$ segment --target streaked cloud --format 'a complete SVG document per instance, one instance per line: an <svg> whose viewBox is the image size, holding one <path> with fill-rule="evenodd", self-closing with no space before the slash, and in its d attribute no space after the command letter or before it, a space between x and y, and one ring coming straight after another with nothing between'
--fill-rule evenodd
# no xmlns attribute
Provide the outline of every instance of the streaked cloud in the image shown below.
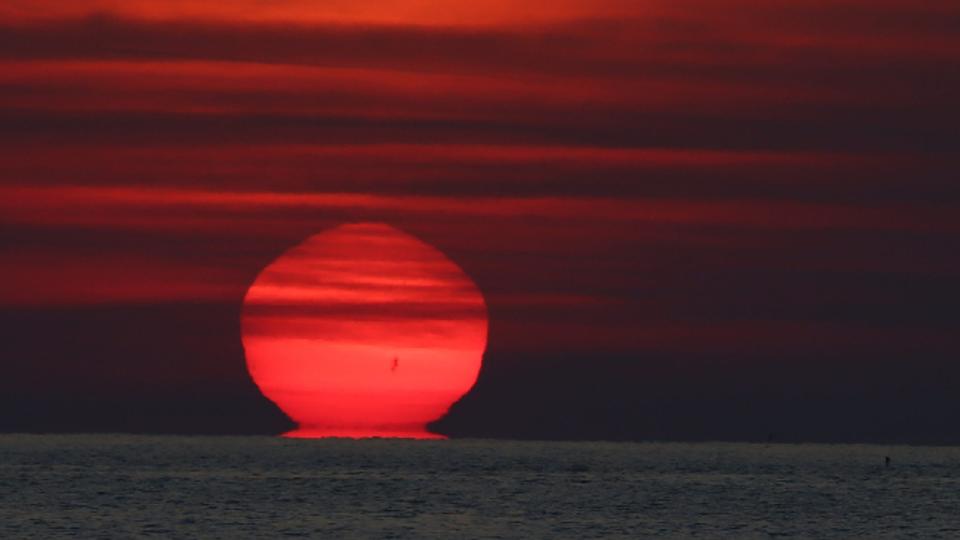
<svg viewBox="0 0 960 540"><path fill-rule="evenodd" d="M566 0L550 2L315 2L61 1L6 1L0 8L0 210L7 256L0 272L0 304L38 306L237 300L262 266L309 235L342 222L389 221L429 239L461 263L491 298L494 338L521 350L558 332L556 347L635 350L711 348L742 351L750 341L769 348L814 341L842 344L880 334L900 344L914 339L944 306L935 291L960 273L960 261L942 245L958 233L956 172L960 9L952 2L838 0L821 2L655 2ZM438 300L432 313L458 314L456 305ZM344 294L366 286L341 280L333 283ZM366 315L342 306L327 306L331 313ZM853 327L859 318L886 330Z"/></svg>

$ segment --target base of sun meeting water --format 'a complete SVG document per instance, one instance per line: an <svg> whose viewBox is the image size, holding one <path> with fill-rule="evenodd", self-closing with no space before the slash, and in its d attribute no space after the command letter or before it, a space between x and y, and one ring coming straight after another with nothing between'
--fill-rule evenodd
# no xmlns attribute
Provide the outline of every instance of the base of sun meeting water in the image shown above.
<svg viewBox="0 0 960 540"><path fill-rule="evenodd" d="M429 432L423 429L397 430L326 428L301 427L282 434L286 438L308 439L333 438L365 439L372 438L417 439L424 440L440 440L447 439L446 436Z"/></svg>

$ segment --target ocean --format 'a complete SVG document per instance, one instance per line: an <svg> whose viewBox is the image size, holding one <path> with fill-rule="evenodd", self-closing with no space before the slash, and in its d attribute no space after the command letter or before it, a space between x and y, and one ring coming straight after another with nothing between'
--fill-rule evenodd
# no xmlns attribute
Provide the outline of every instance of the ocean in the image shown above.
<svg viewBox="0 0 960 540"><path fill-rule="evenodd" d="M313 537L318 538L628 538L649 537L758 538L785 537L960 538L960 448L856 445L699 443L522 442L491 440L299 440L265 437L207 437L103 435L0 435L0 538L127 538L136 537L217 538Z"/></svg>

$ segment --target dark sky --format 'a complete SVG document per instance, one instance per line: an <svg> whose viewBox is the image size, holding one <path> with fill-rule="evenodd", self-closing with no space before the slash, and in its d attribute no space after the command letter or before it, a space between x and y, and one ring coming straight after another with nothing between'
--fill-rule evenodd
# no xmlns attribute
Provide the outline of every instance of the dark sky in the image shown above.
<svg viewBox="0 0 960 540"><path fill-rule="evenodd" d="M442 250L474 279L486 297L491 320L488 348L479 382L433 429L454 436L583 439L776 440L960 443L960 248L960 104L960 5L953 1L864 0L691 2L595 0L516 2L330 1L239 2L7 0L0 13L0 430L278 433L290 424L255 388L246 373L238 323L243 295L262 267L309 235L348 221L388 222Z"/></svg>

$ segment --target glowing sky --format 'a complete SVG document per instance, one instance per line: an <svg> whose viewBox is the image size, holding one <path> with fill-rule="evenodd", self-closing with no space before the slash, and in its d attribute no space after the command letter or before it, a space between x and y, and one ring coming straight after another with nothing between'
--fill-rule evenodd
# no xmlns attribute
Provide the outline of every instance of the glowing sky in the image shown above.
<svg viewBox="0 0 960 540"><path fill-rule="evenodd" d="M0 322L10 333L2 355L16 360L0 386L10 410L31 410L30 422L78 429L101 417L106 429L138 423L117 417L115 403L141 402L143 418L159 418L167 395L191 395L196 409L260 406L242 370L237 320L244 293L263 267L306 237L345 222L389 222L435 246L477 281L490 310L490 351L479 385L443 425L450 433L567 436L749 436L782 421L812 438L840 440L861 424L864 439L904 432L942 441L944 418L960 407L948 383L959 380L955 282L960 274L957 172L960 8L954 1L863 0L694 2L583 0L539 2L357 1L8 0L0 4ZM214 413L190 425L201 432L226 417ZM12 414L0 427L20 426Z"/></svg>

